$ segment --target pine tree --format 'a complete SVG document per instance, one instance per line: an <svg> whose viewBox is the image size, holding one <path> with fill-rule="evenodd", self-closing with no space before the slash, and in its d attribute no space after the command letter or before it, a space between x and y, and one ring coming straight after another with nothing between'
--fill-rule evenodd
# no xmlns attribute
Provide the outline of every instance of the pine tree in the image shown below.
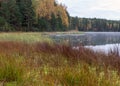
<svg viewBox="0 0 120 86"><path fill-rule="evenodd" d="M58 31L64 31L64 28L61 17L60 16L59 14L57 19L58 27Z"/></svg>
<svg viewBox="0 0 120 86"><path fill-rule="evenodd" d="M19 3L20 13L21 11L22 17L22 25L25 27L27 27L26 31L31 31L32 29L32 27L35 21L35 15L34 10L32 6L32 1L30 0L20 0Z"/></svg>
<svg viewBox="0 0 120 86"><path fill-rule="evenodd" d="M2 18L3 16L10 25L11 23L11 26L18 27L22 26L21 25L21 14L18 7L16 3L16 0L9 0L5 2L2 2L1 5L1 13L0 11Z"/></svg>
<svg viewBox="0 0 120 86"><path fill-rule="evenodd" d="M52 13L50 23L51 23L51 27L53 31L56 31L56 28L58 28L57 25L57 23L55 15Z"/></svg>

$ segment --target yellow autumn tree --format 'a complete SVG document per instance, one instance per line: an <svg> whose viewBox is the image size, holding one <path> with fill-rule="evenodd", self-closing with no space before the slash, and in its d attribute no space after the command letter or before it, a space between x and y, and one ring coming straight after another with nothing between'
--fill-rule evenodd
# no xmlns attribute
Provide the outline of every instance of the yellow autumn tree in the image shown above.
<svg viewBox="0 0 120 86"><path fill-rule="evenodd" d="M68 26L69 24L68 16L66 12L66 7L62 5L58 5L56 8L57 14L59 14L61 17L63 25Z"/></svg>
<svg viewBox="0 0 120 86"><path fill-rule="evenodd" d="M66 11L66 7L62 5L58 4L57 4L55 0L32 0L34 1L34 5L36 14L36 16L40 18L43 17L49 20L51 19L51 15L54 14L57 19L58 15L61 17L63 25L66 26L70 25L69 24L68 16L67 15Z"/></svg>

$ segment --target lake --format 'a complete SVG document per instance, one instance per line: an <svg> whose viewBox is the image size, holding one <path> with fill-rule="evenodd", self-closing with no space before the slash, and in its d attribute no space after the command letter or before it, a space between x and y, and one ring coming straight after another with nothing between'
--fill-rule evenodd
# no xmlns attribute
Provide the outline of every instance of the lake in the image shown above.
<svg viewBox="0 0 120 86"><path fill-rule="evenodd" d="M95 51L102 51L107 53L110 49L112 50L116 47L118 47L120 50L120 44L119 46L120 40L120 32L86 32L79 34L80 33L73 34L69 33L71 34L54 34L49 36L57 43L68 43L72 46L76 46L83 45L87 47L87 48L91 48Z"/></svg>

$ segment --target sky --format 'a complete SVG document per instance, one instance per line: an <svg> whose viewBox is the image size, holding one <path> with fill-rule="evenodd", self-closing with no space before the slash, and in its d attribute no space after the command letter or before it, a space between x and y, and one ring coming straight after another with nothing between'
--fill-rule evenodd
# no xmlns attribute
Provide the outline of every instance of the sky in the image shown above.
<svg viewBox="0 0 120 86"><path fill-rule="evenodd" d="M66 7L67 5L67 9L71 17L72 16L84 17L89 18L96 18L94 17L98 18L101 18L113 20L120 20L120 0L58 0L58 3L61 3L65 5Z"/></svg>

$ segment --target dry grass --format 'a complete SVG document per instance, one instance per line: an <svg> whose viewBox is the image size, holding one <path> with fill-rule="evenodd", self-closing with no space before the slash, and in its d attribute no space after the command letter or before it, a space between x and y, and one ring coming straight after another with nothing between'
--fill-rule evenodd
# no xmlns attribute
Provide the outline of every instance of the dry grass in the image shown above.
<svg viewBox="0 0 120 86"><path fill-rule="evenodd" d="M107 55L103 53L96 53L89 49L87 49L82 46L79 47L79 49L73 49L71 46L67 45L51 44L44 42L46 43L37 43L31 44L20 42L1 41L0 44L0 81L5 83L8 86L12 84L14 86L14 85L21 86L119 86L120 84L120 75L119 77L120 69L120 57L117 53L117 51L113 52L111 52Z"/></svg>

